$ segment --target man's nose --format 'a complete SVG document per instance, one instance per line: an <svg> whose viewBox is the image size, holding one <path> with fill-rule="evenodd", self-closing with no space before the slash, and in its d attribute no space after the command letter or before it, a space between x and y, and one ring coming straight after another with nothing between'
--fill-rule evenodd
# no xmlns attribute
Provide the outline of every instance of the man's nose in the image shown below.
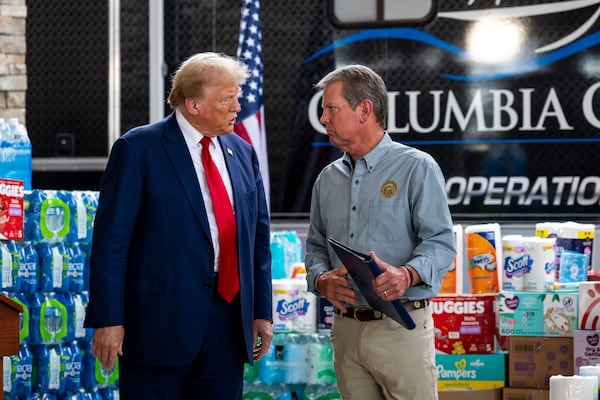
<svg viewBox="0 0 600 400"><path fill-rule="evenodd" d="M326 124L328 120L328 117L327 117L325 112L323 112L323 113L319 120L322 124Z"/></svg>
<svg viewBox="0 0 600 400"><path fill-rule="evenodd" d="M232 110L239 113L241 110L241 106L238 98L236 97L233 104L232 105Z"/></svg>

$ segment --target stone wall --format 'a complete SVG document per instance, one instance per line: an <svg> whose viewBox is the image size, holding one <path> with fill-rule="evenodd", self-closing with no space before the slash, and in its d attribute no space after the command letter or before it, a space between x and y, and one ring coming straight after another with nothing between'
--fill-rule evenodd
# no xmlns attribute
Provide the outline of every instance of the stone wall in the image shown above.
<svg viewBox="0 0 600 400"><path fill-rule="evenodd" d="M27 13L26 0L0 0L0 118L8 119L14 117L18 118L21 123L25 124L25 108L27 84L26 55L26 17Z"/></svg>

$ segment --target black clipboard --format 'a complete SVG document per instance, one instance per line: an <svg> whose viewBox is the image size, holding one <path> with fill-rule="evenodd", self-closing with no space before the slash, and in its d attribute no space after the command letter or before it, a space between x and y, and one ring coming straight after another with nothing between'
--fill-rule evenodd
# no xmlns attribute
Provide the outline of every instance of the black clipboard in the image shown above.
<svg viewBox="0 0 600 400"><path fill-rule="evenodd" d="M399 298L391 301L386 301L380 298L375 292L372 285L372 280L382 272L376 262L369 256L361 253L352 249L333 238L327 240L356 283L365 298L371 307L384 313L410 330L414 329L416 326L413 320Z"/></svg>

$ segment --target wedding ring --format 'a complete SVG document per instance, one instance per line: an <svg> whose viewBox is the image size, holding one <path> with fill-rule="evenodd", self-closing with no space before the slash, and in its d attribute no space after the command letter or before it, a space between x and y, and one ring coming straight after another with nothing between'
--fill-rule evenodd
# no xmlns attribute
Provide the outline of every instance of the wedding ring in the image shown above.
<svg viewBox="0 0 600 400"><path fill-rule="evenodd" d="M387 299L388 296L387 291L384 291L384 295Z"/></svg>

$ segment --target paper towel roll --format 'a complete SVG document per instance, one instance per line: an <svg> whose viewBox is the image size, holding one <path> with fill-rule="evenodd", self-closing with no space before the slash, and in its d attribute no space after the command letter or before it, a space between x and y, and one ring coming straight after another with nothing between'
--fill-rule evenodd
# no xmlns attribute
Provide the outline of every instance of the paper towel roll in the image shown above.
<svg viewBox="0 0 600 400"><path fill-rule="evenodd" d="M465 227L466 255L469 281L472 294L497 293L502 286L501 282L502 278L502 268L499 266L502 261L502 249L500 225L496 223L473 225Z"/></svg>
<svg viewBox="0 0 600 400"><path fill-rule="evenodd" d="M462 225L453 225L457 253L453 263L449 269L442 278L442 283L439 292L441 294L462 294L463 279L464 239L464 231Z"/></svg>
<svg viewBox="0 0 600 400"><path fill-rule="evenodd" d="M594 376L578 376L580 375L570 376L555 375L550 377L549 382L550 391L549 400L598 400L598 379Z"/></svg>
<svg viewBox="0 0 600 400"><path fill-rule="evenodd" d="M598 365L584 365L579 367L579 375L582 376L595 376L598 380L599 384L598 385L598 390L600 393L600 365L596 364Z"/></svg>
<svg viewBox="0 0 600 400"><path fill-rule="evenodd" d="M555 238L543 238L535 236L524 237L524 241L525 251L531 263L531 270L525 280L525 291L544 291L547 284L555 281L555 259L554 246Z"/></svg>
<svg viewBox="0 0 600 400"><path fill-rule="evenodd" d="M562 222L542 222L536 224L535 235L539 237L546 238L556 238L559 232ZM559 279L560 252L557 250L555 242L555 275L554 280L558 281Z"/></svg>
<svg viewBox="0 0 600 400"><path fill-rule="evenodd" d="M503 271L503 290L509 290L520 291L525 290L525 280L531 269L530 259L525 251L524 242L524 237L521 235L506 235L502 237Z"/></svg>

